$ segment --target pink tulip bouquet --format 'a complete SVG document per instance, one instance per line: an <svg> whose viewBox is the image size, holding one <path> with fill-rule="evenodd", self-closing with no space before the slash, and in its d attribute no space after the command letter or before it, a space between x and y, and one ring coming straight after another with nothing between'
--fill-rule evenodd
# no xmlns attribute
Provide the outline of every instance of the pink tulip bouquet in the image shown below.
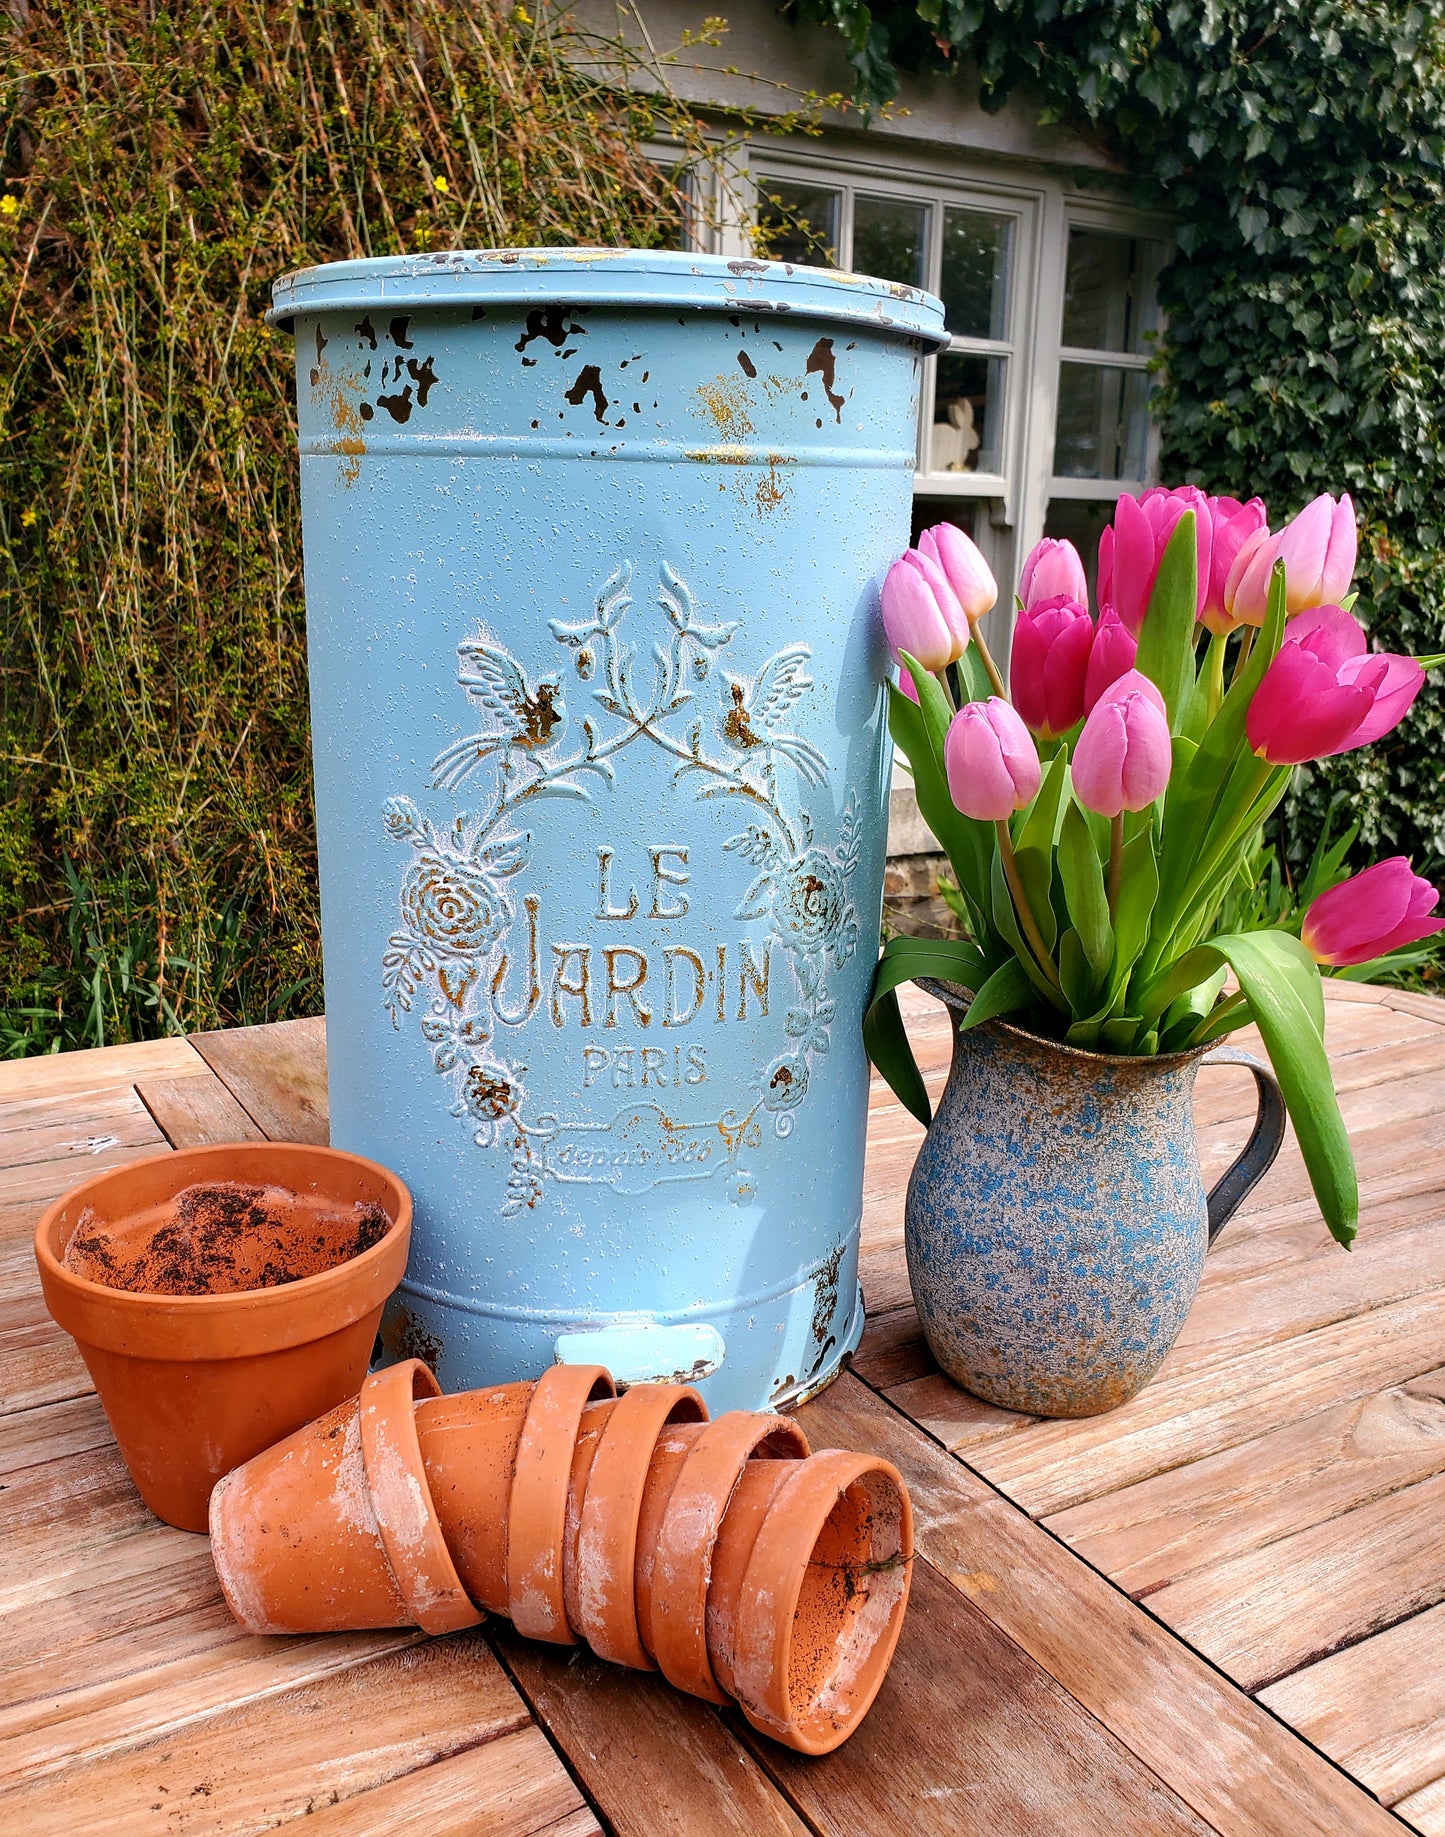
<svg viewBox="0 0 1445 1837"><path fill-rule="evenodd" d="M1372 743L1404 719L1434 662L1374 651L1351 610L1357 534L1351 500L1322 496L1275 533L1258 498L1245 504L1185 488L1122 497L1100 543L1096 617L1079 557L1069 542L1041 541L1022 568L1007 687L979 630L998 592L979 550L953 525L935 526L887 574L881 613L900 679L890 690L891 732L913 775L919 807L953 866L971 935L961 943L894 937L885 948L865 1029L870 1055L906 1105L927 1124L929 1102L903 1032L893 990L917 976L941 977L971 992L964 1028L1004 1015L1036 1034L1099 1053L1150 1055L1199 1049L1253 1020L1263 1037L1328 1226L1344 1245L1354 1237L1358 1207L1354 1166L1324 1051L1321 967L1358 966L1443 929L1434 889L1397 856L1324 891L1292 925L1230 931L1223 916L1228 895L1298 765Z"/></svg>

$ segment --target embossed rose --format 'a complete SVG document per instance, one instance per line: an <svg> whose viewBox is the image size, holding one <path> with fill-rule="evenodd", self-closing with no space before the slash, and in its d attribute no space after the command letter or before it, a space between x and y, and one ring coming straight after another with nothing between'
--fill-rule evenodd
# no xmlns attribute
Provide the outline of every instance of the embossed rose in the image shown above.
<svg viewBox="0 0 1445 1837"><path fill-rule="evenodd" d="M786 864L776 875L772 909L779 931L786 941L804 950L813 950L833 944L841 934L849 909L842 872L834 861L822 851L812 847Z"/></svg>
<svg viewBox="0 0 1445 1837"><path fill-rule="evenodd" d="M470 957L486 949L509 925L512 915L508 902L489 876L465 863L421 853L408 868L399 898L404 921L412 933L439 952L452 957Z"/></svg>
<svg viewBox="0 0 1445 1837"><path fill-rule="evenodd" d="M805 1058L800 1054L783 1056L770 1066L764 1080L763 1103L769 1111L785 1111L796 1107L802 1100L806 1092L808 1080L808 1066Z"/></svg>

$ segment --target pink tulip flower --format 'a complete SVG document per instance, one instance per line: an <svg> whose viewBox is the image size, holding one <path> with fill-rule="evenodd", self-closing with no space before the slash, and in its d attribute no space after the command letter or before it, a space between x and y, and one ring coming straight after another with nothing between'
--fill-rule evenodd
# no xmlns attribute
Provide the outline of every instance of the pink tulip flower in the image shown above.
<svg viewBox="0 0 1445 1837"><path fill-rule="evenodd" d="M1112 605L1103 605L1095 631L1084 682L1084 714L1089 714L1105 692L1122 677L1134 669L1139 642L1123 624Z"/></svg>
<svg viewBox="0 0 1445 1837"><path fill-rule="evenodd" d="M1027 605L1019 612L1015 626L1010 664L1010 687L1014 706L1028 728L1047 740L1060 737L1084 717L1085 678L1094 642L1094 626L1085 607L1070 595L1061 594Z"/></svg>
<svg viewBox="0 0 1445 1837"><path fill-rule="evenodd" d="M1300 938L1319 964L1342 967L1364 963L1445 929L1445 918L1431 918L1440 897L1436 888L1413 872L1407 858L1399 855L1374 865L1316 898L1306 912Z"/></svg>
<svg viewBox="0 0 1445 1837"><path fill-rule="evenodd" d="M919 704L919 695L911 673L906 667L900 665L899 672L898 688L903 695L915 704Z"/></svg>
<svg viewBox="0 0 1445 1837"><path fill-rule="evenodd" d="M946 773L953 802L964 815L983 821L1000 821L1032 800L1041 783L1041 764L1033 741L1017 711L1000 697L992 697L985 701L968 703L955 715L946 735L944 753Z"/></svg>
<svg viewBox="0 0 1445 1837"><path fill-rule="evenodd" d="M1065 598L1086 607L1088 597L1087 580L1081 559L1073 544L1066 540L1044 538L1037 543L1026 558L1020 579L1019 596L1026 609L1041 601Z"/></svg>
<svg viewBox="0 0 1445 1837"><path fill-rule="evenodd" d="M940 671L958 659L967 647L970 629L967 617L942 570L934 560L911 548L890 568L883 585L881 599L883 625L894 659L906 650L927 670Z"/></svg>
<svg viewBox="0 0 1445 1837"><path fill-rule="evenodd" d="M1266 614L1269 585L1275 560L1284 560L1286 575L1286 607L1290 615L1338 602L1348 589L1358 556L1354 508L1347 493L1337 501L1322 493L1276 535L1265 540L1254 539L1237 554L1226 585L1225 599L1236 621L1262 626Z"/></svg>
<svg viewBox="0 0 1445 1837"><path fill-rule="evenodd" d="M1288 623L1280 650L1271 662L1253 696L1246 719L1246 734L1252 751L1272 765L1294 765L1356 749L1395 729L1409 710L1424 683L1424 672L1412 657L1369 651L1362 627L1338 606L1320 606Z"/></svg>
<svg viewBox="0 0 1445 1837"><path fill-rule="evenodd" d="M1213 497L1209 501L1213 527L1209 574L1200 617L1206 628L1216 635L1223 635L1234 629L1237 622L1231 611L1226 589L1236 559L1246 542L1252 538L1268 537L1266 511L1262 500L1257 497L1242 505L1228 497Z"/></svg>
<svg viewBox="0 0 1445 1837"><path fill-rule="evenodd" d="M1203 617L1211 582L1214 533L1214 507L1216 503L1234 504L1234 500L1219 500L1208 498L1194 486L1173 488L1153 487L1142 495L1139 501L1146 515L1155 524L1157 553L1154 573L1157 577L1157 563L1180 517L1189 509L1195 513L1196 547L1196 620Z"/></svg>
<svg viewBox="0 0 1445 1837"><path fill-rule="evenodd" d="M1072 759L1073 788L1083 806L1112 819L1125 811L1140 811L1162 794L1168 782L1172 761L1170 732L1163 699L1155 684L1133 669L1106 690L1086 720Z"/></svg>
<svg viewBox="0 0 1445 1837"><path fill-rule="evenodd" d="M918 551L931 560L940 568L950 585L970 624L976 623L994 606L998 596L997 584L982 554L972 540L954 524L943 522L923 531L919 538Z"/></svg>

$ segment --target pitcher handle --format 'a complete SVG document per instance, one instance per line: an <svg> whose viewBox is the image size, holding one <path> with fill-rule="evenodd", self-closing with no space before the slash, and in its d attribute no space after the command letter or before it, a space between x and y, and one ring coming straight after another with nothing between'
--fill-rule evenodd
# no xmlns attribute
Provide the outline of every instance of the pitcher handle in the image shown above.
<svg viewBox="0 0 1445 1837"><path fill-rule="evenodd" d="M1270 1067L1239 1047L1220 1045L1207 1051L1201 1065L1235 1064L1247 1067L1255 1078L1258 1094L1258 1110L1255 1126L1242 1152L1216 1183L1207 1198L1208 1244L1212 1245L1221 1230L1272 1165L1284 1140L1286 1111L1280 1088Z"/></svg>

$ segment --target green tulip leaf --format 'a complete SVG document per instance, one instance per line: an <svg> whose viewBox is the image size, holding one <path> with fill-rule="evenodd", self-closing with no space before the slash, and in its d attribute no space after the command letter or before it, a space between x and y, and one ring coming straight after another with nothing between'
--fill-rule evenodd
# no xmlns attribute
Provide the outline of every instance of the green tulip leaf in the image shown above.
<svg viewBox="0 0 1445 1837"><path fill-rule="evenodd" d="M1063 932L1058 945L1058 966L1063 992L1074 1020L1087 1018L1093 1009L1096 980L1077 931L1071 927Z"/></svg>
<svg viewBox="0 0 1445 1837"><path fill-rule="evenodd" d="M960 1031L965 1031L990 1019L1029 1008L1033 1002L1033 985L1018 958L1009 958L993 973L978 991L960 1025Z"/></svg>
<svg viewBox="0 0 1445 1837"><path fill-rule="evenodd" d="M1194 652L1197 599L1197 533L1195 512L1187 510L1175 525L1160 561L1139 641L1135 667L1158 687L1164 698L1172 732L1180 731L1194 682Z"/></svg>
<svg viewBox="0 0 1445 1837"><path fill-rule="evenodd" d="M986 965L977 947L957 941L895 937L885 946L876 971L872 995L863 1022L863 1037L868 1057L906 1108L927 1127L931 1121L931 1105L902 1021L895 990L902 984L925 976L971 988L987 984Z"/></svg>
<svg viewBox="0 0 1445 1837"><path fill-rule="evenodd" d="M949 716L941 687L905 655L905 661L920 689L920 703L916 704L893 685L889 689L890 732L908 761L921 816L948 856L981 942L986 942L993 930L987 917L989 901L989 861L995 843L991 829L959 813L949 793L943 761L942 736L946 734Z"/></svg>
<svg viewBox="0 0 1445 1837"><path fill-rule="evenodd" d="M1040 786L1022 824L1015 846L1016 859L1030 908L1046 944L1052 949L1057 939L1057 924L1050 897L1053 869L1055 837L1057 833L1060 807L1068 791L1068 761L1060 750L1044 770Z"/></svg>
<svg viewBox="0 0 1445 1837"><path fill-rule="evenodd" d="M1114 920L1115 953L1111 984L1115 993L1122 989L1148 938L1159 890L1159 879L1152 832L1144 832L1127 843L1123 851L1119 895Z"/></svg>
<svg viewBox="0 0 1445 1837"><path fill-rule="evenodd" d="M1089 826L1078 804L1071 798L1065 807L1058 843L1058 863L1069 916L1089 966L1096 976L1107 975L1112 963L1114 951L1114 931L1109 915L1103 871Z"/></svg>

